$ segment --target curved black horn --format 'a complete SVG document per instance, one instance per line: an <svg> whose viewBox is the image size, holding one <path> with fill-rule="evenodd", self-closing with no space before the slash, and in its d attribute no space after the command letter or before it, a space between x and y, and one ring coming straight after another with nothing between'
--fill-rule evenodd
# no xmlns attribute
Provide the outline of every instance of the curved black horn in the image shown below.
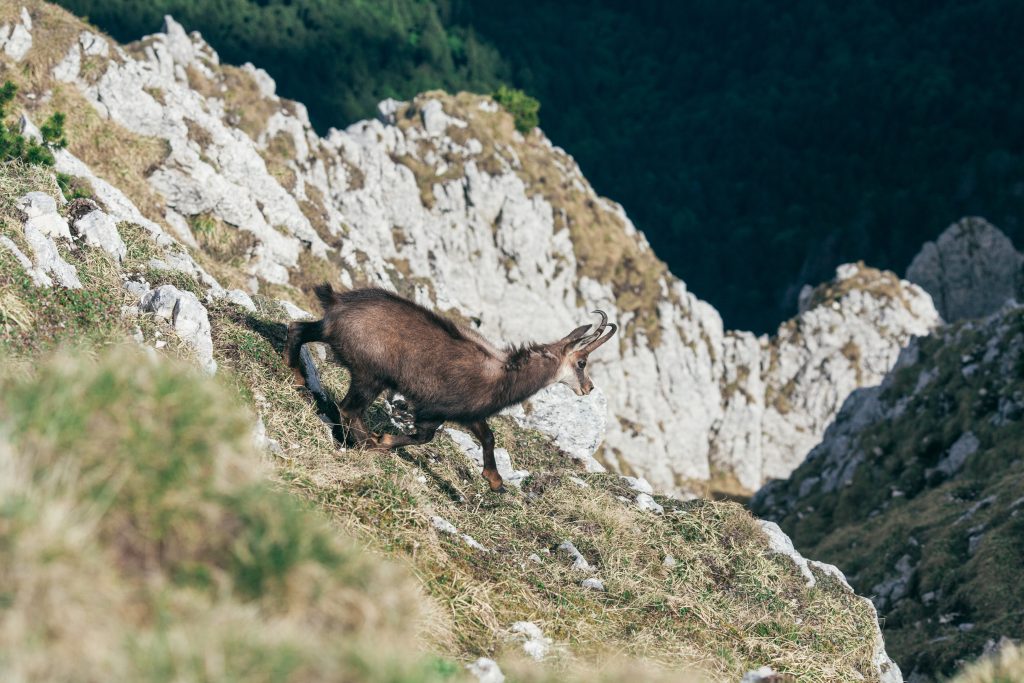
<svg viewBox="0 0 1024 683"><path fill-rule="evenodd" d="M603 336L589 342L582 350L588 354L608 341L617 331L617 325L613 323L606 326L611 329L609 329L608 333Z"/></svg>
<svg viewBox="0 0 1024 683"><path fill-rule="evenodd" d="M576 342L576 348L581 348L586 346L600 337L608 323L608 315L603 311L599 309L591 312L601 317L601 322L595 326L591 326L587 333Z"/></svg>

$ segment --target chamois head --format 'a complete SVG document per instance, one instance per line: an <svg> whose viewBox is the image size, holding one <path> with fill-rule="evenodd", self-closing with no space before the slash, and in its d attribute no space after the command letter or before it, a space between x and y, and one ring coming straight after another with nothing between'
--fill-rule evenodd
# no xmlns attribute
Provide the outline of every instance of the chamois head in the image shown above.
<svg viewBox="0 0 1024 683"><path fill-rule="evenodd" d="M603 311L598 310L593 312L601 317L601 321L597 326L585 325L577 328L556 344L560 348L562 360L556 378L557 382L565 384L579 396L588 395L594 388L588 369L588 355L609 340L618 329L614 323L609 324L607 316Z"/></svg>

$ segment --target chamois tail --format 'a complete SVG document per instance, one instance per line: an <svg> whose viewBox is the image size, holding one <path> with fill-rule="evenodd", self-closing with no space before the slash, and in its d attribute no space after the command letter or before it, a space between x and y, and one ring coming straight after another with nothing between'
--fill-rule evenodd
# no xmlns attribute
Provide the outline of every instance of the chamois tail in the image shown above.
<svg viewBox="0 0 1024 683"><path fill-rule="evenodd" d="M307 343L321 341L323 333L323 320L314 322L295 321L289 324L285 352L285 359L288 365L292 369L297 386L305 386L306 382L301 367L300 353L303 345ZM326 285L327 290L330 291L330 286Z"/></svg>
<svg viewBox="0 0 1024 683"><path fill-rule="evenodd" d="M335 300L335 293L330 283L326 282L314 287L314 291L324 311L326 311L331 307Z"/></svg>

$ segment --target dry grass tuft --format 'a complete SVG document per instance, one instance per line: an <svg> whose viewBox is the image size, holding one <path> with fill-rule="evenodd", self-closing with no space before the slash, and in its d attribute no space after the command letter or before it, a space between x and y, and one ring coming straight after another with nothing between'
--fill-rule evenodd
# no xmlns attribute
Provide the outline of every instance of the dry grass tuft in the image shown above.
<svg viewBox="0 0 1024 683"><path fill-rule="evenodd" d="M967 666L950 681L950 683L1016 683L1024 679L1024 650L1019 644L1007 643L994 653L983 657Z"/></svg>

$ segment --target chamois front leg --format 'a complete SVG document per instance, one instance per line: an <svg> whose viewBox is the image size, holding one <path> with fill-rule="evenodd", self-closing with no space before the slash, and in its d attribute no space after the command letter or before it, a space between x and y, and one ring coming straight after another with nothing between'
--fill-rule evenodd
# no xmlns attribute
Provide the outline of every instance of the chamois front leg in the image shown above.
<svg viewBox="0 0 1024 683"><path fill-rule="evenodd" d="M365 424L363 414L372 403L380 392L380 389L359 381L353 376L350 382L349 390L339 406L340 420L343 424L347 439L352 445L373 448L376 444L376 440Z"/></svg>
<svg viewBox="0 0 1024 683"><path fill-rule="evenodd" d="M482 419L465 425L473 434L481 444L483 453L483 466L482 477L489 482L490 489L494 492L505 492L503 480L497 469L494 453L494 435L486 421Z"/></svg>

